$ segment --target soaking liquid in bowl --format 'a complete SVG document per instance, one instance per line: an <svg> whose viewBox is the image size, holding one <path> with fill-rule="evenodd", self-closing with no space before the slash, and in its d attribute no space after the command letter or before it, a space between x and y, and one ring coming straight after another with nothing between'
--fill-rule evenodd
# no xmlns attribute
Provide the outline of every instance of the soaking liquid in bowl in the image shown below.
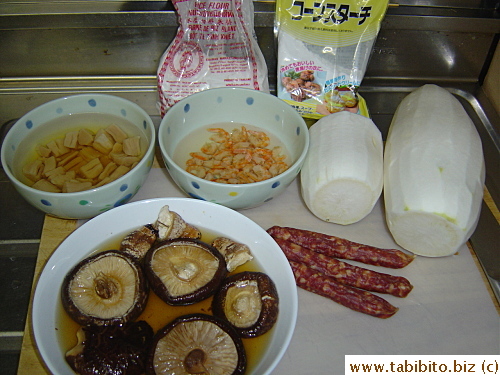
<svg viewBox="0 0 500 375"><path fill-rule="evenodd" d="M172 306L165 303L150 289L147 304L145 310L135 321L143 320L149 323L155 333L167 324L176 318L183 315L193 313L202 313L212 315L211 306L213 296L207 299L192 305L184 306ZM64 358L66 352L77 344L76 333L81 326L71 319L64 309L60 298L58 304L56 322L58 336L61 349L61 354ZM247 358L247 368L246 373L250 373L257 364L267 350L274 330L273 329L259 337L242 339L244 345ZM235 269L231 274L247 271L258 272L263 272L262 268L259 264L257 260L253 259ZM128 232L116 236L112 239L104 244L97 250L93 253L114 249L118 249L122 240ZM202 242L210 243L220 234L214 234L199 228L202 233Z"/></svg>
<svg viewBox="0 0 500 375"><path fill-rule="evenodd" d="M184 169L186 168L186 162L191 158L190 153L196 152L200 152L201 148L208 142L211 142L210 137L217 133L209 131L209 129L222 129L231 134L234 129L240 129L244 127L248 130L252 131L263 132L269 137L269 145L265 148L270 149L279 146L281 149L281 154L286 156L284 162L291 166L293 162L287 149L283 142L275 135L268 131L258 127L243 123L231 122L221 122L204 126L193 131L178 142L171 156L174 162L179 166Z"/></svg>
<svg viewBox="0 0 500 375"><path fill-rule="evenodd" d="M14 155L12 168L12 172L17 179L30 187L33 183L22 172L24 166L40 157L35 149L39 145L44 145L56 139L64 137L66 133L77 130L83 129L87 129L91 131L95 134L99 129L103 129L111 125L116 125L126 133L129 137L140 136L141 159L148 148L148 139L142 129L141 129L128 120L117 116L101 113L78 113L56 118L41 125L32 130L29 136L22 140L18 146Z"/></svg>

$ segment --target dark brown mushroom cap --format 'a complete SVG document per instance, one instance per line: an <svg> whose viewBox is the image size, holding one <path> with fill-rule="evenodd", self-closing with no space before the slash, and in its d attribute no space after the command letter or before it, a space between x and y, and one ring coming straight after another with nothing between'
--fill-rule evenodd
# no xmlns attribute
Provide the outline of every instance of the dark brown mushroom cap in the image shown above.
<svg viewBox="0 0 500 375"><path fill-rule="evenodd" d="M239 375L245 373L247 361L245 350L241 339L233 328L227 321L211 315L198 313L181 316L175 319L157 332L153 340L147 362L146 371L147 375L167 374L172 373L197 374Z"/></svg>
<svg viewBox="0 0 500 375"><path fill-rule="evenodd" d="M66 353L66 360L73 370L78 373L84 375L95 375L99 374L118 375L140 375L145 372L146 360L149 353L149 349L153 338L153 330L147 322L142 321L122 325L104 326L86 326L81 328L78 334L79 338L79 342L76 346Z"/></svg>
<svg viewBox="0 0 500 375"><path fill-rule="evenodd" d="M266 273L245 271L240 273L234 274L225 279L212 302L212 310L214 314L226 320L234 327L241 337L248 338L259 336L269 331L274 325L278 317L279 309L279 298L274 282Z"/></svg>
<svg viewBox="0 0 500 375"><path fill-rule="evenodd" d="M63 282L61 292L62 305L71 318L81 325L110 325L121 324L135 320L142 312L146 306L149 289L148 283L141 266L133 257L126 253L115 250L108 250L86 258L77 264L66 276Z"/></svg>
<svg viewBox="0 0 500 375"><path fill-rule="evenodd" d="M171 305L187 305L199 302L213 295L217 290L227 274L226 263L223 256L212 246L199 240L186 238L178 238L160 242L148 251L144 259L144 268L152 290L164 301Z"/></svg>

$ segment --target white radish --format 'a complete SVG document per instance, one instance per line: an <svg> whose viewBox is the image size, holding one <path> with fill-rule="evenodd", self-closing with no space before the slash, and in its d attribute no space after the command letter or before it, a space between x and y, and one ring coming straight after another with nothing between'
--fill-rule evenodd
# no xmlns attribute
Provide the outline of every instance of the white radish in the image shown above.
<svg viewBox="0 0 500 375"><path fill-rule="evenodd" d="M310 143L309 152L301 172L301 184L302 196L307 206L312 213L322 220L343 225L351 224L361 220L370 213L381 194L383 181L383 146L381 133L371 119L345 111L326 116L317 121L310 129Z"/></svg>
<svg viewBox="0 0 500 375"><path fill-rule="evenodd" d="M481 141L474 124L458 100L444 88L429 84L419 88L405 97L398 107L391 123L385 147L384 162L384 195L387 225L394 239L401 247L418 255L433 257L446 256L453 254L468 240L477 226L483 195L483 188L485 177L485 167Z"/></svg>

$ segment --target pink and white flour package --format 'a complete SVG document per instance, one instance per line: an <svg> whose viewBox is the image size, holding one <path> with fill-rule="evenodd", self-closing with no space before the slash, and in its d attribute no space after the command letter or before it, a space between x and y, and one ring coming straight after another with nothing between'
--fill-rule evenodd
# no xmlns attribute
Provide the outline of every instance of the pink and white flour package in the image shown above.
<svg viewBox="0 0 500 375"><path fill-rule="evenodd" d="M217 87L242 87L269 92L268 72L265 60L258 44L254 29L254 12L252 0L171 0L177 12L179 26L175 37L161 58L157 73L157 79L159 98L158 106L162 117L170 107L180 100L196 92Z"/></svg>

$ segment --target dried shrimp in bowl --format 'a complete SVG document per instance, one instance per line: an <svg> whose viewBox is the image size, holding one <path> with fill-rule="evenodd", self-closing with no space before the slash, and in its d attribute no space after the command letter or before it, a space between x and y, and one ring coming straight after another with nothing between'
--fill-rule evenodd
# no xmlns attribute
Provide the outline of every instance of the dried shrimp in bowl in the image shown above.
<svg viewBox="0 0 500 375"><path fill-rule="evenodd" d="M209 128L208 132L212 133L208 141L201 147L200 151L190 153L191 158L186 161L186 171L198 177L215 182L231 184L242 184L262 181L278 175L287 170L289 166L286 161L286 156L281 146L270 147L270 137L263 131L247 129L244 125L239 128L235 128L230 132L220 128Z"/></svg>

